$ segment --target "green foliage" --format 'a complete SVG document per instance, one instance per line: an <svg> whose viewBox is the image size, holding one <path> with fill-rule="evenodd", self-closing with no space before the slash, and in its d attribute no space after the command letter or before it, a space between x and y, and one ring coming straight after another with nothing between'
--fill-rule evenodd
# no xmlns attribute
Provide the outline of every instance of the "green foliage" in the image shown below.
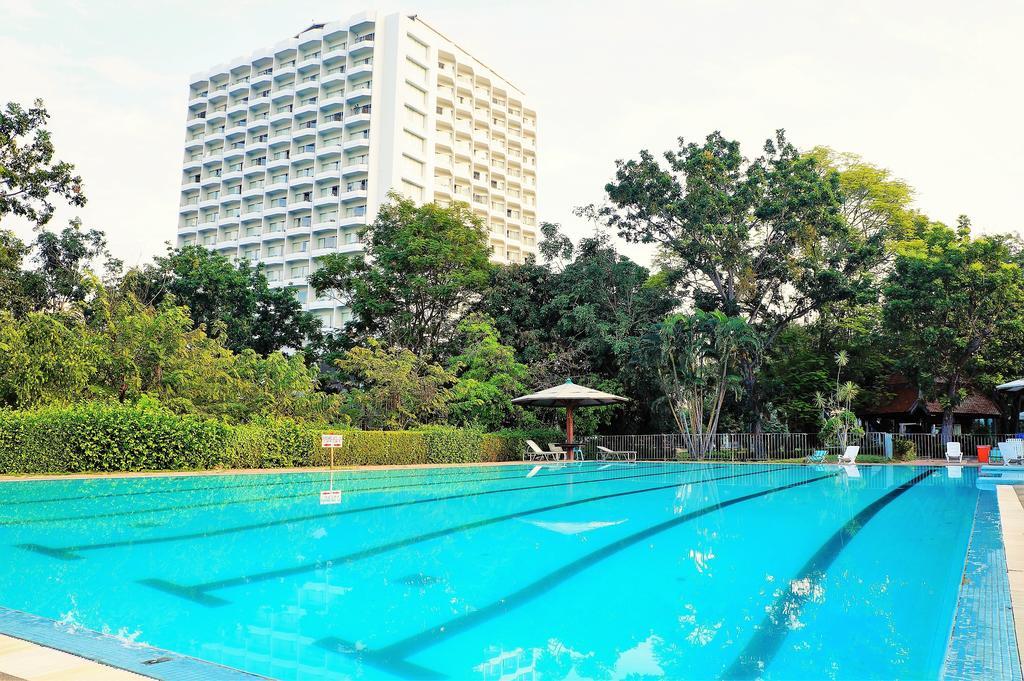
<svg viewBox="0 0 1024 681"><path fill-rule="evenodd" d="M639 160L618 161L615 180L606 186L610 203L597 214L629 241L660 244L664 263L696 308L742 317L760 334L762 349L770 348L783 328L829 305L861 295L872 283L862 249L868 246L843 217L840 178L813 156L800 154L779 131L774 139L765 142L764 155L749 162L741 155L739 143L712 132L702 144L680 142L680 149L664 153L666 168L648 151L641 151ZM756 430L762 416L761 397L757 382L762 353L755 351L742 360L749 425Z"/></svg>
<svg viewBox="0 0 1024 681"><path fill-rule="evenodd" d="M672 314L646 338L646 357L657 369L666 402L675 420L679 432L687 436L687 450L699 457L710 452L717 432L721 410L727 393L739 393L743 389L738 367L742 358L757 351L757 338L750 326L741 318L728 316L721 312L698 311L690 315Z"/></svg>
<svg viewBox="0 0 1024 681"><path fill-rule="evenodd" d="M827 398L819 392L816 396L816 403L822 414L822 420L820 434L824 442L837 445L845 450L851 439L860 439L864 434L864 429L860 426L851 406L860 389L852 382L840 383L841 370L848 364L848 356L844 351L836 355L836 375L834 392Z"/></svg>
<svg viewBox="0 0 1024 681"><path fill-rule="evenodd" d="M433 203L417 206L412 200L391 193L390 200L381 207L374 222L367 227L364 237L365 257L355 258L342 254L324 256L319 267L309 278L318 293L331 291L348 299L355 319L351 329L361 336L372 335L387 345L406 348L418 355L432 358L450 340L462 315L479 297L478 293L487 283L491 268L486 226L464 203L445 208Z"/></svg>
<svg viewBox="0 0 1024 681"><path fill-rule="evenodd" d="M205 469L218 465L231 439L231 427L216 421L190 416L176 415L167 410L151 406L135 406L84 403L69 407L51 407L30 411L0 411L0 473L43 473Z"/></svg>
<svg viewBox="0 0 1024 681"><path fill-rule="evenodd" d="M448 361L449 371L457 377L448 399L449 421L456 425L476 425L488 430L494 430L528 421L527 411L510 403L512 399L527 392L528 368L516 360L513 348L502 344L492 321L477 315L464 319L458 328L458 345L464 349Z"/></svg>
<svg viewBox="0 0 1024 681"><path fill-rule="evenodd" d="M450 387L455 378L445 369L418 356L408 349L394 347L386 348L371 338L365 347L356 347L347 352L335 362L346 377L349 399L355 410L353 422L359 428L368 429L400 430L441 420L447 413Z"/></svg>
<svg viewBox="0 0 1024 681"><path fill-rule="evenodd" d="M664 427L658 417L650 413L651 395L658 391L657 378L649 365L635 360L644 333L678 304L668 282L617 252L607 235L599 234L582 240L572 249L555 225L545 224L545 240L554 243L551 256L573 260L540 265L533 262L496 268L477 308L493 320L503 342L514 348L519 362L528 366L528 388L538 389L562 382L568 377L588 386L634 398L629 404L612 408L580 410L577 414L580 432L594 432L598 426L645 432ZM553 425L560 416L555 410L534 412Z"/></svg>
<svg viewBox="0 0 1024 681"><path fill-rule="evenodd" d="M81 177L73 174L74 166L70 163L54 160L55 151L48 131L44 127L49 116L41 99L36 99L33 106L26 108L15 102L9 102L4 110L0 110L0 220L9 215L23 217L41 227L49 221L55 211L49 196L54 195L64 198L73 206L85 206L86 200L81 188Z"/></svg>
<svg viewBox="0 0 1024 681"><path fill-rule="evenodd" d="M897 367L930 399L938 399L944 410L942 441L948 441L952 434L953 410L964 398L973 381L981 373L984 356L1003 337L1020 336L1024 323L1024 273L1013 257L1007 239L998 237L971 238L967 219L962 217L956 230L922 218L916 225L916 238L898 244L895 267L885 286L884 317L886 328L897 343Z"/></svg>
<svg viewBox="0 0 1024 681"><path fill-rule="evenodd" d="M303 310L301 304L287 288L270 288L261 265L255 267L245 260L235 261L201 246L193 245L170 251L166 256L156 258L154 264L128 273L121 287L148 305L158 305L171 297L179 304L188 307L195 328L202 328L212 337L224 336L224 346L236 353L249 348L263 357L286 348L299 349L308 341L316 343L321 339L321 323L315 316Z"/></svg>
<svg viewBox="0 0 1024 681"><path fill-rule="evenodd" d="M427 451L427 463L435 464L452 463L467 463L480 461L483 444L483 431L472 428L459 428L448 426L429 426L419 429L426 443Z"/></svg>
<svg viewBox="0 0 1024 681"><path fill-rule="evenodd" d="M910 461L916 458L916 445L914 441L910 439L895 437L893 440L893 459L896 461Z"/></svg>

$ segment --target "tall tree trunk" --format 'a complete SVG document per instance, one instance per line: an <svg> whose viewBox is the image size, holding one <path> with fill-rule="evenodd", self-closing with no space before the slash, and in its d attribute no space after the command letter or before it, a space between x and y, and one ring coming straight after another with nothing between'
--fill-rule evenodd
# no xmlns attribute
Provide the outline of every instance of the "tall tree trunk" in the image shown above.
<svg viewBox="0 0 1024 681"><path fill-rule="evenodd" d="M760 397L758 392L757 367L754 361L745 358L740 361L741 368L742 382L744 393L743 397L744 419L747 426L747 432L758 434L762 432L762 423Z"/></svg>
<svg viewBox="0 0 1024 681"><path fill-rule="evenodd" d="M954 421L953 407L948 407L944 409L941 429L940 434L940 442L944 445L951 441L952 437Z"/></svg>

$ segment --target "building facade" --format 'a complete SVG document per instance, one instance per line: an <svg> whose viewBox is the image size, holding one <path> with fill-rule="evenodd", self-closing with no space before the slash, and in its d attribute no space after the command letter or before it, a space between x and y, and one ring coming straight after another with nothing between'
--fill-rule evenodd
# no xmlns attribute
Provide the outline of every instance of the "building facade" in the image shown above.
<svg viewBox="0 0 1024 681"><path fill-rule="evenodd" d="M287 287L329 327L341 327L349 312L333 298L318 298L306 280L324 254L362 252L361 232L391 190L421 202L466 202L487 224L495 262L519 262L536 251L536 114L516 87L414 15L362 13L344 21L314 25L292 38L192 76L188 100L177 245L198 244L235 258L264 263L270 285Z"/></svg>

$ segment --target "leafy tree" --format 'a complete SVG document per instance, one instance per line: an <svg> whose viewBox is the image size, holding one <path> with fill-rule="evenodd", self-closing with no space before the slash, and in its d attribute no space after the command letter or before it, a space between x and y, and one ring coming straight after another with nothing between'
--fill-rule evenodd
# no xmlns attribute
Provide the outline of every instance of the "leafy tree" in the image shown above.
<svg viewBox="0 0 1024 681"><path fill-rule="evenodd" d="M646 341L646 351L650 362L656 366L664 395L680 433L685 435L689 452L700 459L713 449L721 413L727 393L738 393L743 389L738 369L743 356L757 351L757 336L743 318L726 316L722 311L705 312L699 310L690 315L682 314L669 315Z"/></svg>
<svg viewBox="0 0 1024 681"><path fill-rule="evenodd" d="M10 311L15 317L20 317L26 314L33 306L26 287L26 274L23 268L23 262L30 252L30 248L10 230L0 230L0 309Z"/></svg>
<svg viewBox="0 0 1024 681"><path fill-rule="evenodd" d="M599 233L567 248L555 225L548 224L545 240L562 244L559 257L573 256L565 262L538 264L533 262L496 268L477 309L493 319L501 337L515 349L519 360L530 367L529 388L544 388L570 377L586 385L636 398L626 405L580 412L580 427L586 427L588 419L621 429L644 429L653 426L648 395L658 390L656 376L648 365L633 360L644 333L679 304L665 276L656 275L616 251L607 235Z"/></svg>
<svg viewBox="0 0 1024 681"><path fill-rule="evenodd" d="M884 310L886 328L897 343L897 367L912 380L928 399L937 399L943 407L942 439L947 442L952 435L955 407L963 400L972 381L980 372L986 352L1005 336L1020 336L1024 322L1024 274L1013 258L1007 240L999 237L971 238L969 220L961 218L955 231L941 223L918 220L915 238L898 245L895 267L886 284Z"/></svg>
<svg viewBox="0 0 1024 681"><path fill-rule="evenodd" d="M38 233L32 248L32 258L39 266L26 273L23 279L26 292L36 310L57 311L82 302L101 285L97 273L101 266L108 276L118 276L123 263L111 255L107 248L106 236L102 231L94 229L83 230L80 220L75 219L59 233L44 231Z"/></svg>
<svg viewBox="0 0 1024 681"><path fill-rule="evenodd" d="M445 417L448 413L449 389L455 377L440 366L418 356L407 348L393 347L387 348L374 339L369 339L366 347L353 347L335 362L344 376L350 400L358 411L352 422L359 428L370 429L399 430L430 423Z"/></svg>
<svg viewBox="0 0 1024 681"><path fill-rule="evenodd" d="M318 270L311 275L310 281L319 294L330 291L348 301L354 316L353 330L358 334L380 338L385 345L405 348L425 357L437 356L488 281L491 268L486 228L465 204L442 207L433 203L418 206L410 200L391 193L389 202L382 205L375 221L367 227L365 235L365 258L355 258L342 254L327 255Z"/></svg>
<svg viewBox="0 0 1024 681"><path fill-rule="evenodd" d="M520 425L529 420L524 411L511 403L511 399L527 392L528 368L516 360L514 349L501 343L497 332L489 319L477 316L464 319L457 329L459 345L464 350L449 360L448 370L457 377L449 401L449 420L457 425L477 425L491 431Z"/></svg>
<svg viewBox="0 0 1024 681"><path fill-rule="evenodd" d="M37 99L29 109L10 101L0 113L0 220L9 215L23 217L42 227L52 218L54 207L50 200L51 195L63 196L72 206L85 206L86 200L81 188L81 178L73 174L74 166L70 163L54 160L54 150L49 131L44 128L49 117L42 100Z"/></svg>
<svg viewBox="0 0 1024 681"><path fill-rule="evenodd" d="M299 349L307 341L318 342L321 337L321 323L315 316L303 310L301 303L285 288L270 288L261 266L254 267L245 261L235 261L196 244L171 251L166 256L157 258L153 266L131 272L125 278L124 287L148 304L158 305L169 295L189 309L194 326L203 326L211 336L225 335L225 346L236 353L249 348L264 356L285 348Z"/></svg>
<svg viewBox="0 0 1024 681"><path fill-rule="evenodd" d="M666 168L649 151L642 151L638 160L618 161L615 180L606 186L610 203L596 213L628 241L659 244L683 291L699 309L723 311L728 316L742 316L762 337L761 347L768 350L785 327L835 302L854 298L872 284L859 245L862 241L842 215L843 206L839 175L826 169L814 156L799 153L779 131L774 139L766 142L763 155L749 162L741 155L739 143L712 132L702 144L680 142L679 150L665 153ZM763 410L756 377L764 355L751 352L742 363L748 425L754 432L760 430Z"/></svg>
<svg viewBox="0 0 1024 681"><path fill-rule="evenodd" d="M91 338L77 325L56 315L32 312L19 319L6 310L0 310L0 405L16 408L22 408L55 403L64 403L88 399L92 394L90 389L97 371L97 349Z"/></svg>

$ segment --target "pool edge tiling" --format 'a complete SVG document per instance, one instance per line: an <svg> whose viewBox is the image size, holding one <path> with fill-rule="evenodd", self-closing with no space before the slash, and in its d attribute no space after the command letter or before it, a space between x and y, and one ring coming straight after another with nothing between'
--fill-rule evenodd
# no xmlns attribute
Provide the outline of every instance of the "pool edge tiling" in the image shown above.
<svg viewBox="0 0 1024 681"><path fill-rule="evenodd" d="M262 681L265 677L142 644L127 643L116 637L80 627L73 628L50 619L0 606L0 634L82 658L89 661L138 675L142 678L157 679L165 681ZM0 667L0 679L5 670Z"/></svg>
<svg viewBox="0 0 1024 681"><path fill-rule="evenodd" d="M1008 551L1004 546L1003 534L1006 530L1006 513L1001 513L1005 502L997 491L982 491L978 499L956 610L942 675L945 681L1018 681L1022 679L1013 609L1011 605L1011 586L1007 567Z"/></svg>

